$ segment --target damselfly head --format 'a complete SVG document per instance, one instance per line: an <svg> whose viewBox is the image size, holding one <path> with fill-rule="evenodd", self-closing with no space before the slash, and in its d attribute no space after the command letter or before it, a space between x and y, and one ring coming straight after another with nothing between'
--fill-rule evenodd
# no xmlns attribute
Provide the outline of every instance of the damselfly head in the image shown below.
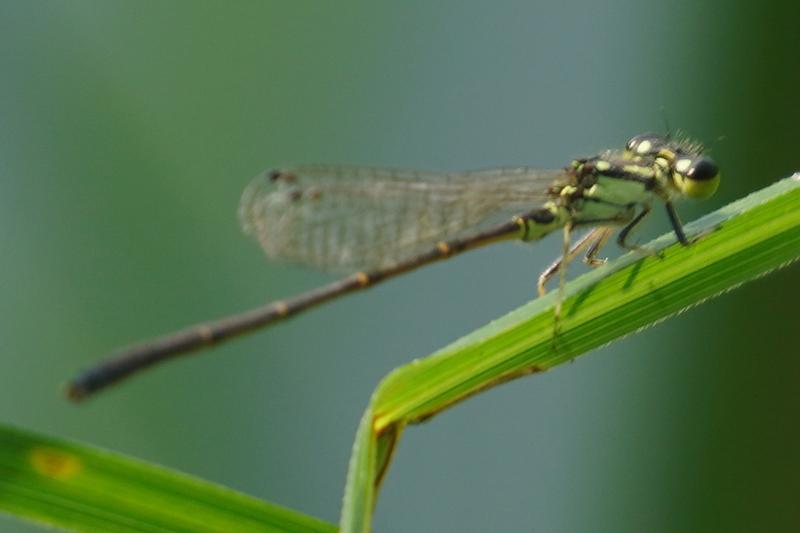
<svg viewBox="0 0 800 533"><path fill-rule="evenodd" d="M669 170L674 184L683 196L695 199L702 199L710 197L717 189L720 181L719 168L711 158L702 154L703 149L700 144L686 139L673 139L669 137L651 133L645 133L631 138L626 145L626 150L631 156L644 158L653 157L655 162L665 170Z"/></svg>

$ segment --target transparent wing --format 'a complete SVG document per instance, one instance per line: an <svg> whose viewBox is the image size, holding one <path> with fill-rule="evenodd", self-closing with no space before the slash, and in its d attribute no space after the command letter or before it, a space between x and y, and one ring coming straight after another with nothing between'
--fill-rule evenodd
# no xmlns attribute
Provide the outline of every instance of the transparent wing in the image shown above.
<svg viewBox="0 0 800 533"><path fill-rule="evenodd" d="M549 198L548 191L555 181L565 178L563 171L544 171L527 168L510 168L452 173L439 173L360 167L318 166L300 166L292 168L268 172L255 178L243 193L238 214L244 231L257 239L269 258L305 264L330 271L349 271L389 266L424 250L439 241L468 235L489 224L506 220L511 216L534 208Z"/></svg>

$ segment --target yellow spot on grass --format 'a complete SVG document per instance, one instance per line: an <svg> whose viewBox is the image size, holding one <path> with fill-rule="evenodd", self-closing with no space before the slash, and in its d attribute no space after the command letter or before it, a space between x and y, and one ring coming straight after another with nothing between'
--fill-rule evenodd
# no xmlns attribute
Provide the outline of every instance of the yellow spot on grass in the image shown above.
<svg viewBox="0 0 800 533"><path fill-rule="evenodd" d="M62 481L70 479L82 469L82 463L76 456L56 449L41 447L35 447L29 453L29 460L34 470L39 474L46 477Z"/></svg>

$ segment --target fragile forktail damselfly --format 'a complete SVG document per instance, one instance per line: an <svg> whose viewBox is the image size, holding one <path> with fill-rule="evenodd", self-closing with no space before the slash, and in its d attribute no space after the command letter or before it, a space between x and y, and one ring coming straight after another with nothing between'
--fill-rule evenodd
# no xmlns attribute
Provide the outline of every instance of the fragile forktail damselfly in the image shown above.
<svg viewBox="0 0 800 533"><path fill-rule="evenodd" d="M627 242L630 232L649 214L654 204L662 202L679 243L689 245L672 203L678 198L707 198L715 192L720 180L718 167L697 143L654 134L633 136L623 149L607 150L595 156L576 160L560 170L541 170L524 167L463 172L441 173L338 166L303 166L271 171L257 177L243 192L239 213L243 229L259 241L267 257L305 264L325 270L356 272L319 288L236 315L197 325L123 350L76 377L67 387L67 396L76 401L152 365L282 320L335 298L365 288L414 269L490 243L505 240L536 241L559 229L564 231L563 255L540 275L537 288L542 295L547 282L559 271L563 281L566 264L585 251L585 261L593 266L603 263L596 255L619 226L618 244L625 249L649 252ZM594 228L573 245L570 241L571 230L582 227ZM560 302L554 312L558 320Z"/></svg>

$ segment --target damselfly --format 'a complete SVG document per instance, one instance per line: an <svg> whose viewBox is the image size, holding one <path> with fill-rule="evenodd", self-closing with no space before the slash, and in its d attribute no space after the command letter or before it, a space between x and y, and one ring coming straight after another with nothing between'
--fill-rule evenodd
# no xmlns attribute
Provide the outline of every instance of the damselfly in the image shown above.
<svg viewBox="0 0 800 533"><path fill-rule="evenodd" d="M68 397L78 400L149 366L187 352L212 345L294 315L345 294L352 293L413 269L491 243L504 240L536 241L560 228L564 233L563 255L539 276L538 289L543 295L547 282L559 271L563 280L566 264L585 251L585 262L593 266L603 263L596 255L619 226L617 241L622 248L650 253L628 242L629 233L649 214L654 203L663 203L678 242L689 245L672 202L680 198L706 198L714 193L720 181L718 168L697 143L646 133L632 138L624 149L608 150L593 157L578 159L561 170L514 168L448 173L438 173L341 166L306 166L270 171L256 178L243 192L239 213L244 231L257 238L267 256L333 271L356 272L335 282L288 299L277 301L241 314L198 325L126 349L78 376L68 385ZM574 244L570 244L571 231L584 226L593 228Z"/></svg>

